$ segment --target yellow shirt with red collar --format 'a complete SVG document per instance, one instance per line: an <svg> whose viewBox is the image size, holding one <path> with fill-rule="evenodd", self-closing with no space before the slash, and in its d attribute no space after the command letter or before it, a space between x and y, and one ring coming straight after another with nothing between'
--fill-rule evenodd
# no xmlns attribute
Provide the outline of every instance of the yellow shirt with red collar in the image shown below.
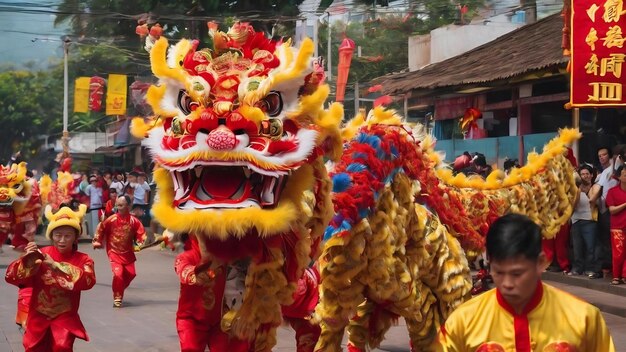
<svg viewBox="0 0 626 352"><path fill-rule="evenodd" d="M613 342L605 323L598 309L590 304L540 281L533 296L521 314L516 314L511 306L506 302L497 289L491 290L463 304L452 313L441 327L436 344L436 351L450 351L495 352L514 351L521 352L574 351L615 352Z"/></svg>

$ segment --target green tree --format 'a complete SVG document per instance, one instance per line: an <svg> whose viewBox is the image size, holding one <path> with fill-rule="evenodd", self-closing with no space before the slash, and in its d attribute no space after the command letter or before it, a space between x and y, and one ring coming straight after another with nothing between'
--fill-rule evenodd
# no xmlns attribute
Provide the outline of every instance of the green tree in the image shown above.
<svg viewBox="0 0 626 352"><path fill-rule="evenodd" d="M63 101L63 89L56 89L63 78L53 71L41 71L35 72L20 70L0 71L0 116L2 116L2 129L0 129L0 156L4 160L14 152L20 149L25 156L32 155L43 142L43 140L38 137L51 134L54 130L60 132L62 121L62 105L58 103Z"/></svg>
<svg viewBox="0 0 626 352"><path fill-rule="evenodd" d="M361 0L354 10L365 14L369 19L362 22L353 22L347 23L339 21L332 24L331 37L333 76L337 75L336 68L338 61L338 49L344 37L348 37L355 41L355 45L361 48L361 57L358 57L358 50L355 50L348 80L349 85L356 81L366 83L377 77L390 73L408 69L408 40L410 36L429 33L432 29L460 21L460 12L457 4L447 0L430 0L410 1L405 13L381 14L374 15L372 8L375 0ZM327 57L328 23L323 23L319 29L319 52ZM463 16L470 19L483 4L483 0L468 0L462 4L467 6L467 13ZM378 0L376 4L381 5L382 1Z"/></svg>
<svg viewBox="0 0 626 352"><path fill-rule="evenodd" d="M298 6L303 0L246 0L225 1L217 0L191 0L173 1L139 0L130 1L120 0L89 0L85 1L69 0L64 0L58 8L59 14L55 20L55 24L69 22L74 35L80 38L113 38L116 45L131 48L136 40L135 29L139 20L146 22L150 25L158 22L167 29L167 35L172 38L191 37L196 39L207 40L207 29L206 22L210 20L223 21L228 18L232 17L253 23L258 30L264 30L270 34L275 25L288 23L288 28L295 29L295 20L299 13Z"/></svg>

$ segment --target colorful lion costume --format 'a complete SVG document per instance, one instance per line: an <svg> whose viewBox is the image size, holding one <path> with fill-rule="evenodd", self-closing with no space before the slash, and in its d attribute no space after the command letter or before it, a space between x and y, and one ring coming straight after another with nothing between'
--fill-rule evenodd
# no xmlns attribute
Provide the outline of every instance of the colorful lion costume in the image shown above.
<svg viewBox="0 0 626 352"><path fill-rule="evenodd" d="M455 178L436 169L443 165L433 149L434 140L407 125L394 113L377 107L367 116L358 116L342 130L343 107L336 103L323 109L330 88L323 83L323 72L314 68L313 42L305 38L298 48L266 39L246 24L237 24L226 33L213 32L214 50L197 50L198 42L183 40L169 48L165 37L155 42L150 54L153 73L159 78L159 84L149 88L147 98L156 115L146 120L134 119L133 132L150 150L156 166L154 172L158 190L152 214L169 231L196 235L202 255L229 264L247 262L242 306L224 313L221 328L240 338L254 340L254 351L270 351L276 343L276 328L281 322L281 306L291 305L296 284L312 261L318 261L321 275L320 301L314 317L323 329L316 351L339 351L346 326L350 332L350 349L357 350L379 345L387 328L401 315L406 320L414 349L419 350L430 344L442 319L468 296L472 285L464 249L474 254L483 249L485 230L493 219L511 209L534 216L550 236L554 228L571 213L575 189L571 167L563 161L564 145L574 140L578 134L570 131L549 145L544 154L535 157L530 166L506 178L496 173L486 181ZM532 193L545 192L546 205L533 202ZM540 188L547 185L554 188L554 194Z"/></svg>
<svg viewBox="0 0 626 352"><path fill-rule="evenodd" d="M8 166L0 166L0 238L3 244L9 233L13 233L12 245L18 248L25 246L29 241L33 241L40 215L41 209L41 201L39 191L39 186L35 180L27 177L27 170L25 162Z"/></svg>

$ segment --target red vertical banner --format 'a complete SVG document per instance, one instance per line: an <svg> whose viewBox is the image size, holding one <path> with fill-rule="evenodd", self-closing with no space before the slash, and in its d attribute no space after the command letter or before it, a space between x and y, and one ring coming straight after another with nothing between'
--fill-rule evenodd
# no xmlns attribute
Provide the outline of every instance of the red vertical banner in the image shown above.
<svg viewBox="0 0 626 352"><path fill-rule="evenodd" d="M573 107L593 107L626 106L626 92L624 88L626 81L626 67L622 70L626 57L626 7L623 0L572 0L571 13L571 83L570 102Z"/></svg>
<svg viewBox="0 0 626 352"><path fill-rule="evenodd" d="M345 38L339 48L339 52L338 73L336 87L336 102L343 102L344 100L345 92L349 71L351 65L351 61L355 47L354 41L348 38Z"/></svg>

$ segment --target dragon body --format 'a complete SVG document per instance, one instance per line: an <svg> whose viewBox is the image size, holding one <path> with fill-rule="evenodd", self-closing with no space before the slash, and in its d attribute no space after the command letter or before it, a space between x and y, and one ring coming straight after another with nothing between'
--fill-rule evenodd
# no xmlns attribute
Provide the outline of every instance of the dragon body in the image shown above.
<svg viewBox="0 0 626 352"><path fill-rule="evenodd" d="M342 129L343 111L341 104L324 105L330 91L318 61L311 58L315 47L307 38L296 48L289 42L274 42L245 24L236 24L226 33L213 31L214 49L199 49L196 41L182 40L171 47L164 37L155 42L150 54L152 69L159 82L148 90L147 99L154 112L154 117L133 120L132 131L152 153L157 195L152 211L157 220L171 232L195 235L204 258L245 268L245 287L241 305L223 312L221 328L239 338L254 340L254 351L270 351L276 343L276 329L282 321L281 306L291 305L299 277L312 262L318 263L321 275L320 300L313 318L322 328L316 351L339 351L346 327L350 332L350 346L360 349L378 345L395 318L405 317L414 349L430 344L442 319L468 296L472 285L465 253L477 253L483 249L485 230L493 219L510 210L528 213L546 227L547 237L571 211L574 191L572 170L563 157L564 145L574 140L578 133L568 132L552 143L526 167L507 177L496 174L485 181L455 178L441 170L440 156L433 151L434 141L390 111L377 107L367 116L357 116ZM536 192L543 192L549 204L537 204L531 200ZM559 189L541 188L558 178Z"/></svg>

